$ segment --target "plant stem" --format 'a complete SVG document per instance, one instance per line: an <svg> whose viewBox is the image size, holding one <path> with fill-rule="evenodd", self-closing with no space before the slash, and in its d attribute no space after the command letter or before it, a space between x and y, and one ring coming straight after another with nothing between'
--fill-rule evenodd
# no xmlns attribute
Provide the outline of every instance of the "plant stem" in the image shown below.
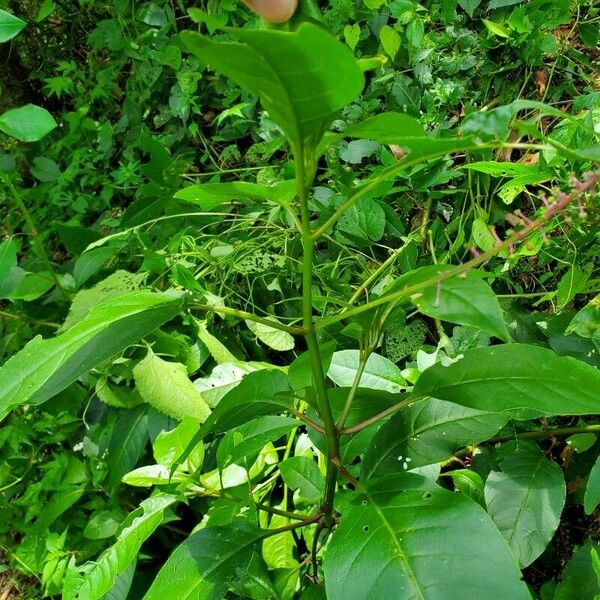
<svg viewBox="0 0 600 600"><path fill-rule="evenodd" d="M579 433L588 433L600 432L600 424L590 424L590 425L566 427L518 433L510 435L499 436L486 441L486 443L498 443L512 440L516 438L535 439L543 439L558 436L566 436Z"/></svg>
<svg viewBox="0 0 600 600"><path fill-rule="evenodd" d="M306 424L317 431L324 434L326 430L320 425L315 422L295 408L288 407L287 410L293 414Z"/></svg>
<svg viewBox="0 0 600 600"><path fill-rule="evenodd" d="M262 317L247 312L232 308L226 307L221 307L195 303L189 306L199 310L238 317L238 318L254 322L265 325L274 329L280 330L295 335L300 335L304 334L304 328L300 327L290 326Z"/></svg>
<svg viewBox="0 0 600 600"><path fill-rule="evenodd" d="M302 521L306 521L312 519L312 516L304 515L297 513L280 509L275 508L261 503L254 503L257 509L262 511L296 520Z"/></svg>
<svg viewBox="0 0 600 600"><path fill-rule="evenodd" d="M38 229L29 210L26 206L18 191L8 176L0 172L0 176L6 185L14 201L22 215L25 223L25 228L32 241L32 245L36 249L37 253L44 263L56 286L65 297L69 300L69 295L61 283L50 259L39 236Z"/></svg>
<svg viewBox="0 0 600 600"><path fill-rule="evenodd" d="M352 305L355 303L363 292L368 290L371 285L385 270L389 268L406 249L411 241L415 240L417 235L411 234L406 239L406 241L403 246L393 251L387 259L358 287L349 300L347 304Z"/></svg>
<svg viewBox="0 0 600 600"><path fill-rule="evenodd" d="M264 537L271 537L280 533L290 531L308 526L318 522L321 518L320 514L315 515L315 516L297 523L294 523L277 528L269 530L262 530L269 533Z"/></svg>
<svg viewBox="0 0 600 600"><path fill-rule="evenodd" d="M347 435L356 433L385 418L404 408L405 408L424 398L420 396L411 396L366 420L352 426L340 430L340 435Z"/></svg>
<svg viewBox="0 0 600 600"><path fill-rule="evenodd" d="M346 399L345 404L337 422L337 427L338 431L342 430L349 413L367 362L370 354L364 349L360 351L358 368L350 390Z"/></svg>
<svg viewBox="0 0 600 600"><path fill-rule="evenodd" d="M330 527L333 523L332 514L335 491L337 471L333 461L339 458L339 439L328 396L320 351L313 316L312 295L314 248L314 241L310 221L310 213L308 205L308 188L314 176L314 166L311 161L310 172L307 172L307 157L303 148L295 148L294 153L296 168L296 186L300 209L302 246L303 250L302 271L302 311L304 335L310 358L311 367L316 390L316 399L319 412L324 427L327 440L327 464L325 480L325 488L321 510L326 527Z"/></svg>

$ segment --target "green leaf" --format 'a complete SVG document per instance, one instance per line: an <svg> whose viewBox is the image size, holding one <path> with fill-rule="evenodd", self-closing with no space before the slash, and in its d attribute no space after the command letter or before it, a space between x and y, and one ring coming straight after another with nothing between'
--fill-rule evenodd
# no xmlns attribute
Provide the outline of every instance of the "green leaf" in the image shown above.
<svg viewBox="0 0 600 600"><path fill-rule="evenodd" d="M139 290L146 276L144 273L140 274L132 274L122 270L117 270L109 276L88 289L81 290L74 296L66 319L58 331L62 333L80 321L97 305L110 299L128 295Z"/></svg>
<svg viewBox="0 0 600 600"><path fill-rule="evenodd" d="M499 37L507 38L510 37L510 32L504 25L486 19L482 19L483 23L490 32Z"/></svg>
<svg viewBox="0 0 600 600"><path fill-rule="evenodd" d="M352 237L358 238L362 240L373 241L379 241L383 236L386 222L386 218L384 210L378 203L371 199L367 198L363 198L348 209L339 220L337 227L337 237L343 240L348 236L352 242Z"/></svg>
<svg viewBox="0 0 600 600"><path fill-rule="evenodd" d="M225 597L225 592L231 587L240 585L251 562L254 550L260 540L269 533L245 522L237 522L225 527L208 527L194 533L185 541L176 548L161 569L143 600L162 600L166 597L181 600L221 599Z"/></svg>
<svg viewBox="0 0 600 600"><path fill-rule="evenodd" d="M263 370L251 373L245 376L239 384L222 398L200 430L203 436L209 433L215 434L224 433L254 418L265 415L276 414L284 411L286 406L290 406L290 400L283 393L290 391L286 376L280 371Z"/></svg>
<svg viewBox="0 0 600 600"><path fill-rule="evenodd" d="M246 319L246 324L250 330L259 340L272 349L279 351L288 351L294 349L295 345L294 339L292 335L288 333L261 323L257 323ZM275 317L271 317L270 320L276 321Z"/></svg>
<svg viewBox="0 0 600 600"><path fill-rule="evenodd" d="M193 417L204 423L210 414L210 409L199 392L188 377L186 367L179 363L168 362L162 359L149 349L146 357L135 366L133 372L136 387L144 400L165 414L180 420L185 417Z"/></svg>
<svg viewBox="0 0 600 600"><path fill-rule="evenodd" d="M203 211L210 211L224 204L247 199L273 202L284 205L289 204L295 195L295 182L291 180L278 183L271 186L244 182L208 183L189 186L177 192L174 196L177 199L194 204L198 204Z"/></svg>
<svg viewBox="0 0 600 600"><path fill-rule="evenodd" d="M328 600L388 600L392 598L439 600L462 600L466 597L494 598L501 589L503 597L524 600L530 597L513 557L504 540L482 508L467 497L446 491L432 484L427 487L407 486L405 478L394 477L371 483L367 495L357 494L344 514L327 547L324 562L324 570Z"/></svg>
<svg viewBox="0 0 600 600"><path fill-rule="evenodd" d="M16 36L27 24L26 22L5 11L0 8L0 43L8 41Z"/></svg>
<svg viewBox="0 0 600 600"><path fill-rule="evenodd" d="M594 569L591 554L592 550L598 550L598 544L594 542L591 538L587 538L582 546L576 550L563 571L561 575L561 580L557 587L553 600L595 600L600 592L600 585Z"/></svg>
<svg viewBox="0 0 600 600"><path fill-rule="evenodd" d="M458 0L458 3L472 19L475 9L481 4L481 0Z"/></svg>
<svg viewBox="0 0 600 600"><path fill-rule="evenodd" d="M167 466L160 464L144 465L125 474L122 478L122 482L128 486L139 487L147 487L176 484L186 480L188 476L178 471L173 474Z"/></svg>
<svg viewBox="0 0 600 600"><path fill-rule="evenodd" d="M309 501L318 502L322 497L325 486L324 478L314 460L304 456L295 456L284 461L279 464L279 469L282 477L286 485L293 490L298 490L301 497Z"/></svg>
<svg viewBox="0 0 600 600"><path fill-rule="evenodd" d="M190 50L216 70L225 74L251 94L260 96L263 105L272 118L284 131L293 146L298 149L304 146L311 148L316 146L337 111L356 98L363 88L364 78L349 48L318 26L304 22L293 32L266 30L226 29L229 33L239 39L242 43L215 41L189 31L181 33L182 39Z"/></svg>
<svg viewBox="0 0 600 600"><path fill-rule="evenodd" d="M56 7L55 3L51 0L43 0L39 8L36 18L36 22L39 23L43 22L46 19L55 11Z"/></svg>
<svg viewBox="0 0 600 600"><path fill-rule="evenodd" d="M39 271L41 272L30 273L24 272L22 278L19 278L9 296L12 301L17 300L32 301L38 299L51 289L55 284L51 273L47 271Z"/></svg>
<svg viewBox="0 0 600 600"><path fill-rule="evenodd" d="M176 315L182 308L182 297L170 294L140 291L99 304L88 313L85 318L65 332L51 339L34 338L18 353L0 367L0 381L4 382L0 392L0 419L4 418L9 411L22 404L40 404L51 398L91 369L152 331Z"/></svg>
<svg viewBox="0 0 600 600"><path fill-rule="evenodd" d="M369 139L376 141L383 144L396 144L401 145L405 138L425 137L426 133L419 121L408 115L402 113L390 112L385 112L348 126L340 135L340 137L347 137Z"/></svg>
<svg viewBox="0 0 600 600"><path fill-rule="evenodd" d="M345 25L343 33L346 43L353 51L358 43L360 36L361 31L359 25L355 23L351 25L349 24Z"/></svg>
<svg viewBox="0 0 600 600"><path fill-rule="evenodd" d="M380 145L377 143L369 140L359 139L343 144L341 150L340 148L339 156L342 161L352 164L361 164L363 160L372 156L380 149Z"/></svg>
<svg viewBox="0 0 600 600"><path fill-rule="evenodd" d="M598 458L592 467L589 474L585 489L584 498L584 509L587 515L592 514L600 502L600 456Z"/></svg>
<svg viewBox="0 0 600 600"><path fill-rule="evenodd" d="M153 442L153 452L155 460L160 464L171 467L176 460L184 451L198 430L198 421L191 417L186 417L173 429L169 431L162 430ZM201 467L204 456L204 451L203 444L200 442L189 456L182 468L192 471Z"/></svg>
<svg viewBox="0 0 600 600"><path fill-rule="evenodd" d="M455 469L444 474L451 477L456 490L464 494L485 508L484 487L484 483L480 475L475 471L468 469Z"/></svg>
<svg viewBox="0 0 600 600"><path fill-rule="evenodd" d="M397 31L389 25L383 25L380 30L379 34L381 43L386 53L393 59L396 55L400 47L401 43L400 37Z"/></svg>
<svg viewBox="0 0 600 600"><path fill-rule="evenodd" d="M406 383L399 368L388 359L375 353L371 353L368 359L359 383L360 387L386 391L394 393L400 392L406 389ZM359 367L360 355L360 350L342 350L334 353L327 375L335 384L341 387L348 387L352 386Z"/></svg>
<svg viewBox="0 0 600 600"><path fill-rule="evenodd" d="M437 285L431 285L412 294L410 299L420 312L428 316L455 323L479 328L505 341L510 340L510 335L504 321L499 303L491 288L483 279L480 271L472 270L465 274L448 278ZM448 265L430 265L407 273L397 278L395 282L385 290L384 295L402 291L435 279L444 273L454 268Z"/></svg>
<svg viewBox="0 0 600 600"><path fill-rule="evenodd" d="M58 164L53 160L46 157L37 157L33 159L33 166L30 167L31 174L40 181L45 182L53 182L58 180L61 174Z"/></svg>
<svg viewBox="0 0 600 600"><path fill-rule="evenodd" d="M481 219L477 218L473 220L471 235L472 239L479 249L486 251L495 246L497 242L488 225Z"/></svg>
<svg viewBox="0 0 600 600"><path fill-rule="evenodd" d="M522 3L525 0L490 0L487 9L490 10Z"/></svg>
<svg viewBox="0 0 600 600"><path fill-rule="evenodd" d="M370 478L378 474L423 466L444 461L454 454L459 448L485 440L497 433L512 416L508 413L500 414L495 412L475 410L433 398L428 400L421 401L393 416L373 437L362 462L363 476Z"/></svg>
<svg viewBox="0 0 600 600"><path fill-rule="evenodd" d="M480 161L478 162L468 163L461 166L462 169L468 169L498 177L517 177L527 175L533 171L537 171L538 167L536 165L532 165L508 162L484 161Z"/></svg>
<svg viewBox="0 0 600 600"><path fill-rule="evenodd" d="M0 283L8 276L11 271L17 264L17 255L19 248L19 246L15 240L10 238L0 243Z"/></svg>
<svg viewBox="0 0 600 600"><path fill-rule="evenodd" d="M235 428L224 436L219 445L216 453L217 463L221 470L234 463L248 468L252 465L265 445L269 442L273 442L286 434L299 425L299 421L288 417L274 416L261 416Z"/></svg>
<svg viewBox="0 0 600 600"><path fill-rule="evenodd" d="M485 499L488 512L505 538L522 567L528 566L545 550L559 524L566 494L565 481L560 467L543 454L524 451L518 451L500 463L500 471L492 471L485 482Z"/></svg>
<svg viewBox="0 0 600 600"><path fill-rule="evenodd" d="M80 256L76 260L73 273L77 286L82 286L87 280L98 272L108 260L118 254L121 246L110 245L86 251Z"/></svg>
<svg viewBox="0 0 600 600"><path fill-rule="evenodd" d="M424 23L421 19L415 18L408 23L406 30L406 36L409 43L413 48L417 49L421 47L423 41L424 35Z"/></svg>
<svg viewBox="0 0 600 600"><path fill-rule="evenodd" d="M593 433L581 433L577 434L573 434L566 439L566 443L578 453L582 453L585 452L595 445L597 440L597 436Z"/></svg>
<svg viewBox="0 0 600 600"><path fill-rule="evenodd" d="M266 565L270 570L277 569L293 569L297 570L298 564L294 556L296 546L292 532L288 531L275 535L271 536L263 540L262 547L262 555ZM290 519L280 515L272 515L269 522L269 528L272 529L285 526L290 524ZM283 505L275 508L284 509Z"/></svg>
<svg viewBox="0 0 600 600"><path fill-rule="evenodd" d="M281 371L273 370L262 370L250 373L244 377L238 385L223 397L191 440L183 453L172 466L172 472L186 459L195 446L209 434L217 435L228 431L256 417L281 413L293 403L285 393L290 391L287 378Z"/></svg>
<svg viewBox="0 0 600 600"><path fill-rule="evenodd" d="M529 409L550 415L574 415L597 414L598 410L597 392L600 387L600 371L589 365L570 357L560 357L546 348L523 344L509 344L465 351L463 358L446 367L437 364L426 370L419 379L413 391L414 396L429 396L450 401L465 406L481 410L494 411Z"/></svg>
<svg viewBox="0 0 600 600"><path fill-rule="evenodd" d="M288 374L290 386L297 392L301 392L305 389L310 387L315 388L315 382L312 369L310 353L305 351L293 361L288 369ZM320 350L323 372L327 372L331 363L336 344L335 340L321 344Z"/></svg>
<svg viewBox="0 0 600 600"><path fill-rule="evenodd" d="M585 338L600 339L600 294L594 298L583 308L578 312L569 324L565 331L565 336L573 333Z"/></svg>
<svg viewBox="0 0 600 600"><path fill-rule="evenodd" d="M0 130L22 142L33 142L38 141L44 137L50 132L57 127L57 123L49 112L38 106L29 104L22 107L10 110L0 115Z"/></svg>
<svg viewBox="0 0 600 600"><path fill-rule="evenodd" d="M63 595L63 600L98 600L113 587L119 575L123 573L136 558L143 543L163 521L164 511L178 500L177 496L165 494L158 494L141 502L140 507L129 515L114 545L109 548L96 560L77 566L70 564L64 584Z"/></svg>
<svg viewBox="0 0 600 600"><path fill-rule="evenodd" d="M557 287L557 301L559 309L563 309L566 305L570 303L574 296L582 292L589 278L589 273L584 273L578 266L574 265L561 277Z"/></svg>
<svg viewBox="0 0 600 600"><path fill-rule="evenodd" d="M116 422L111 437L108 448L108 457L106 461L108 470L108 487L114 491L120 483L122 476L135 467L143 452L148 441L148 406L144 405L123 412Z"/></svg>

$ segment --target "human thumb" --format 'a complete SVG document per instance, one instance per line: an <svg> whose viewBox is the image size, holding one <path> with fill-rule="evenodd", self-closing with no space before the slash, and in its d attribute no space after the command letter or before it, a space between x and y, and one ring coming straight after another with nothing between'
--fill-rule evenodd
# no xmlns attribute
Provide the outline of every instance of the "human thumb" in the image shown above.
<svg viewBox="0 0 600 600"><path fill-rule="evenodd" d="M293 15L297 8L298 0L242 0L247 5L260 16L269 21L276 23L282 23L290 19Z"/></svg>

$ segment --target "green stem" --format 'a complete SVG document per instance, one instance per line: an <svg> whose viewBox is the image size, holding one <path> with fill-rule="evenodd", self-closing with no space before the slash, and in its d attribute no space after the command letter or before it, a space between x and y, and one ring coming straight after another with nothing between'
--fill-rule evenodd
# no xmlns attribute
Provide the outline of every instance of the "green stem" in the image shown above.
<svg viewBox="0 0 600 600"><path fill-rule="evenodd" d="M317 405L323 424L327 441L327 464L325 480L325 488L321 510L326 527L333 524L332 514L335 491L337 471L333 461L339 458L339 439L328 396L320 351L313 317L312 294L314 250L314 241L310 221L310 213L308 205L308 187L314 176L314 166L310 165L310 172L307 172L307 157L303 148L295 148L294 153L296 168L296 185L300 208L302 245L303 249L302 272L302 311L304 335L309 354L313 377L315 384Z"/></svg>
<svg viewBox="0 0 600 600"><path fill-rule="evenodd" d="M370 353L363 349L360 353L359 358L359 362L356 374L346 400L345 404L337 422L337 427L338 431L342 430L349 413L367 362L369 357Z"/></svg>
<svg viewBox="0 0 600 600"><path fill-rule="evenodd" d="M403 246L393 251L391 255L357 288L347 303L347 305L353 305L359 298L364 291L368 290L372 283L378 279L381 274L391 266L406 249L411 241L415 239L416 235L410 234Z"/></svg>
<svg viewBox="0 0 600 600"><path fill-rule="evenodd" d="M318 522L321 518L321 515L318 514L308 519L298 522L299 523L294 523L277 528L269 530L262 530L268 532L265 537L271 537L279 534L285 532L290 531L308 526Z"/></svg>
<svg viewBox="0 0 600 600"><path fill-rule="evenodd" d="M227 307L221 307L195 303L189 306L195 309L227 315L234 316L241 319L247 320L268 326L269 327L289 333L293 335L300 335L304 334L304 328L290 326L240 310Z"/></svg>
<svg viewBox="0 0 600 600"><path fill-rule="evenodd" d="M590 424L590 425L566 427L561 428L549 429L528 432L516 433L509 435L500 436L487 440L486 443L498 443L512 440L516 438L535 439L545 439L557 436L566 436L579 433L596 432L600 432L600 424Z"/></svg>
<svg viewBox="0 0 600 600"><path fill-rule="evenodd" d="M261 503L254 503L257 509L262 511L296 520L303 521L309 520L313 518L312 516L305 515L293 512L275 508Z"/></svg>
<svg viewBox="0 0 600 600"><path fill-rule="evenodd" d="M39 236L38 229L29 210L26 206L18 191L8 176L0 173L0 176L5 183L17 207L21 213L25 222L25 228L31 239L32 245L35 249L39 257L42 259L56 286L65 297L69 300L69 296L61 283L50 259Z"/></svg>
<svg viewBox="0 0 600 600"><path fill-rule="evenodd" d="M356 433L385 418L397 412L402 409L407 407L424 398L420 396L413 396L415 397L410 397L367 419L355 425L340 430L340 435L347 435Z"/></svg>

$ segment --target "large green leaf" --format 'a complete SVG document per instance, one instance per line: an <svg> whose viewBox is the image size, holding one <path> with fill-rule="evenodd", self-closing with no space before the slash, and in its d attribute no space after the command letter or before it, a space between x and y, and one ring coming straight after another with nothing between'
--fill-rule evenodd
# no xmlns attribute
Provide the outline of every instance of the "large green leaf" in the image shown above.
<svg viewBox="0 0 600 600"><path fill-rule="evenodd" d="M186 367L182 364L165 361L149 349L146 357L134 367L133 373L137 389L144 400L165 414L178 419L186 417L193 417L204 423L210 414L210 409L200 393L188 377Z"/></svg>
<svg viewBox="0 0 600 600"><path fill-rule="evenodd" d="M364 78L350 50L322 28L306 22L293 32L266 30L227 29L227 31L242 42L215 41L187 30L180 35L189 49L216 70L225 74L251 94L260 96L263 105L270 115L282 128L293 146L297 148L304 146L315 147L337 111L356 98L364 86Z"/></svg>
<svg viewBox="0 0 600 600"><path fill-rule="evenodd" d="M543 454L524 451L518 451L500 463L501 471L492 471L486 480L484 493L488 512L507 541L522 567L528 566L544 551L559 524L566 493L565 481L560 467Z"/></svg>
<svg viewBox="0 0 600 600"><path fill-rule="evenodd" d="M483 272L472 270L460 276L450 277L437 285L430 285L411 294L410 299L420 312L428 316L455 323L479 328L505 341L510 340L510 335L504 321L499 303L493 291L483 279ZM435 279L454 268L448 265L430 265L402 275L386 289L384 295L403 291Z"/></svg>
<svg viewBox="0 0 600 600"><path fill-rule="evenodd" d="M128 346L175 316L182 309L182 296L144 291L105 301L94 308L78 323L65 332L53 338L44 340L37 336L0 368L0 380L2 384L0 391L0 419L5 417L10 410L22 404L39 404L49 399L75 381L89 370Z"/></svg>
<svg viewBox="0 0 600 600"><path fill-rule="evenodd" d="M484 411L497 411L523 409L531 409L547 415L575 415L596 414L600 412L600 400L597 393L600 388L600 371L591 366L570 357L560 357L550 350L541 347L523 344L508 344L466 351L460 360L446 367L438 364L426 370L419 379L413 391L414 395L434 397Z"/></svg>
<svg viewBox="0 0 600 600"><path fill-rule="evenodd" d="M158 494L143 501L138 509L129 515L122 530L113 546L109 548L96 560L77 566L70 564L63 590L63 600L98 600L113 588L118 576L124 572L129 566L135 560L143 543L163 521L164 511L178 500L177 496L165 494Z"/></svg>
<svg viewBox="0 0 600 600"><path fill-rule="evenodd" d="M55 128L57 127L57 123L49 112L43 108L32 104L29 104L22 107L10 110L0 115L0 130L22 142L33 142L38 141Z"/></svg>
<svg viewBox="0 0 600 600"><path fill-rule="evenodd" d="M495 434L510 418L510 413L499 413L475 410L433 398L428 400L421 401L393 416L377 433L371 440L362 462L363 475L369 477L386 472L418 467L439 462L449 458L458 448L487 439Z"/></svg>
<svg viewBox="0 0 600 600"><path fill-rule="evenodd" d="M27 24L25 21L1 9L0 10L0 43L8 41L16 36Z"/></svg>
<svg viewBox="0 0 600 600"><path fill-rule="evenodd" d="M371 483L368 494L355 496L328 545L323 562L328 600L389 600L393 598L428 600L462 600L466 598L497 598L500 590L502 597L513 600L530 598L515 561L506 543L482 508L467 497L449 492L431 484L427 487L410 486L411 479L397 476Z"/></svg>
<svg viewBox="0 0 600 600"><path fill-rule="evenodd" d="M258 200L265 200L282 204L288 204L296 194L295 182L291 180L282 182L272 186L243 182L211 183L198 184L187 187L177 192L174 198L198 205L205 211L211 210L225 203L229 203L235 200L243 200L247 199Z"/></svg>
<svg viewBox="0 0 600 600"><path fill-rule="evenodd" d="M262 530L245 522L238 522L226 527L209 527L199 530L178 546L163 566L143 600L163 600L167 597L179 600L216 600L225 597L225 593L232 585L240 586L252 559L253 552L258 542L267 535L268 531Z"/></svg>

